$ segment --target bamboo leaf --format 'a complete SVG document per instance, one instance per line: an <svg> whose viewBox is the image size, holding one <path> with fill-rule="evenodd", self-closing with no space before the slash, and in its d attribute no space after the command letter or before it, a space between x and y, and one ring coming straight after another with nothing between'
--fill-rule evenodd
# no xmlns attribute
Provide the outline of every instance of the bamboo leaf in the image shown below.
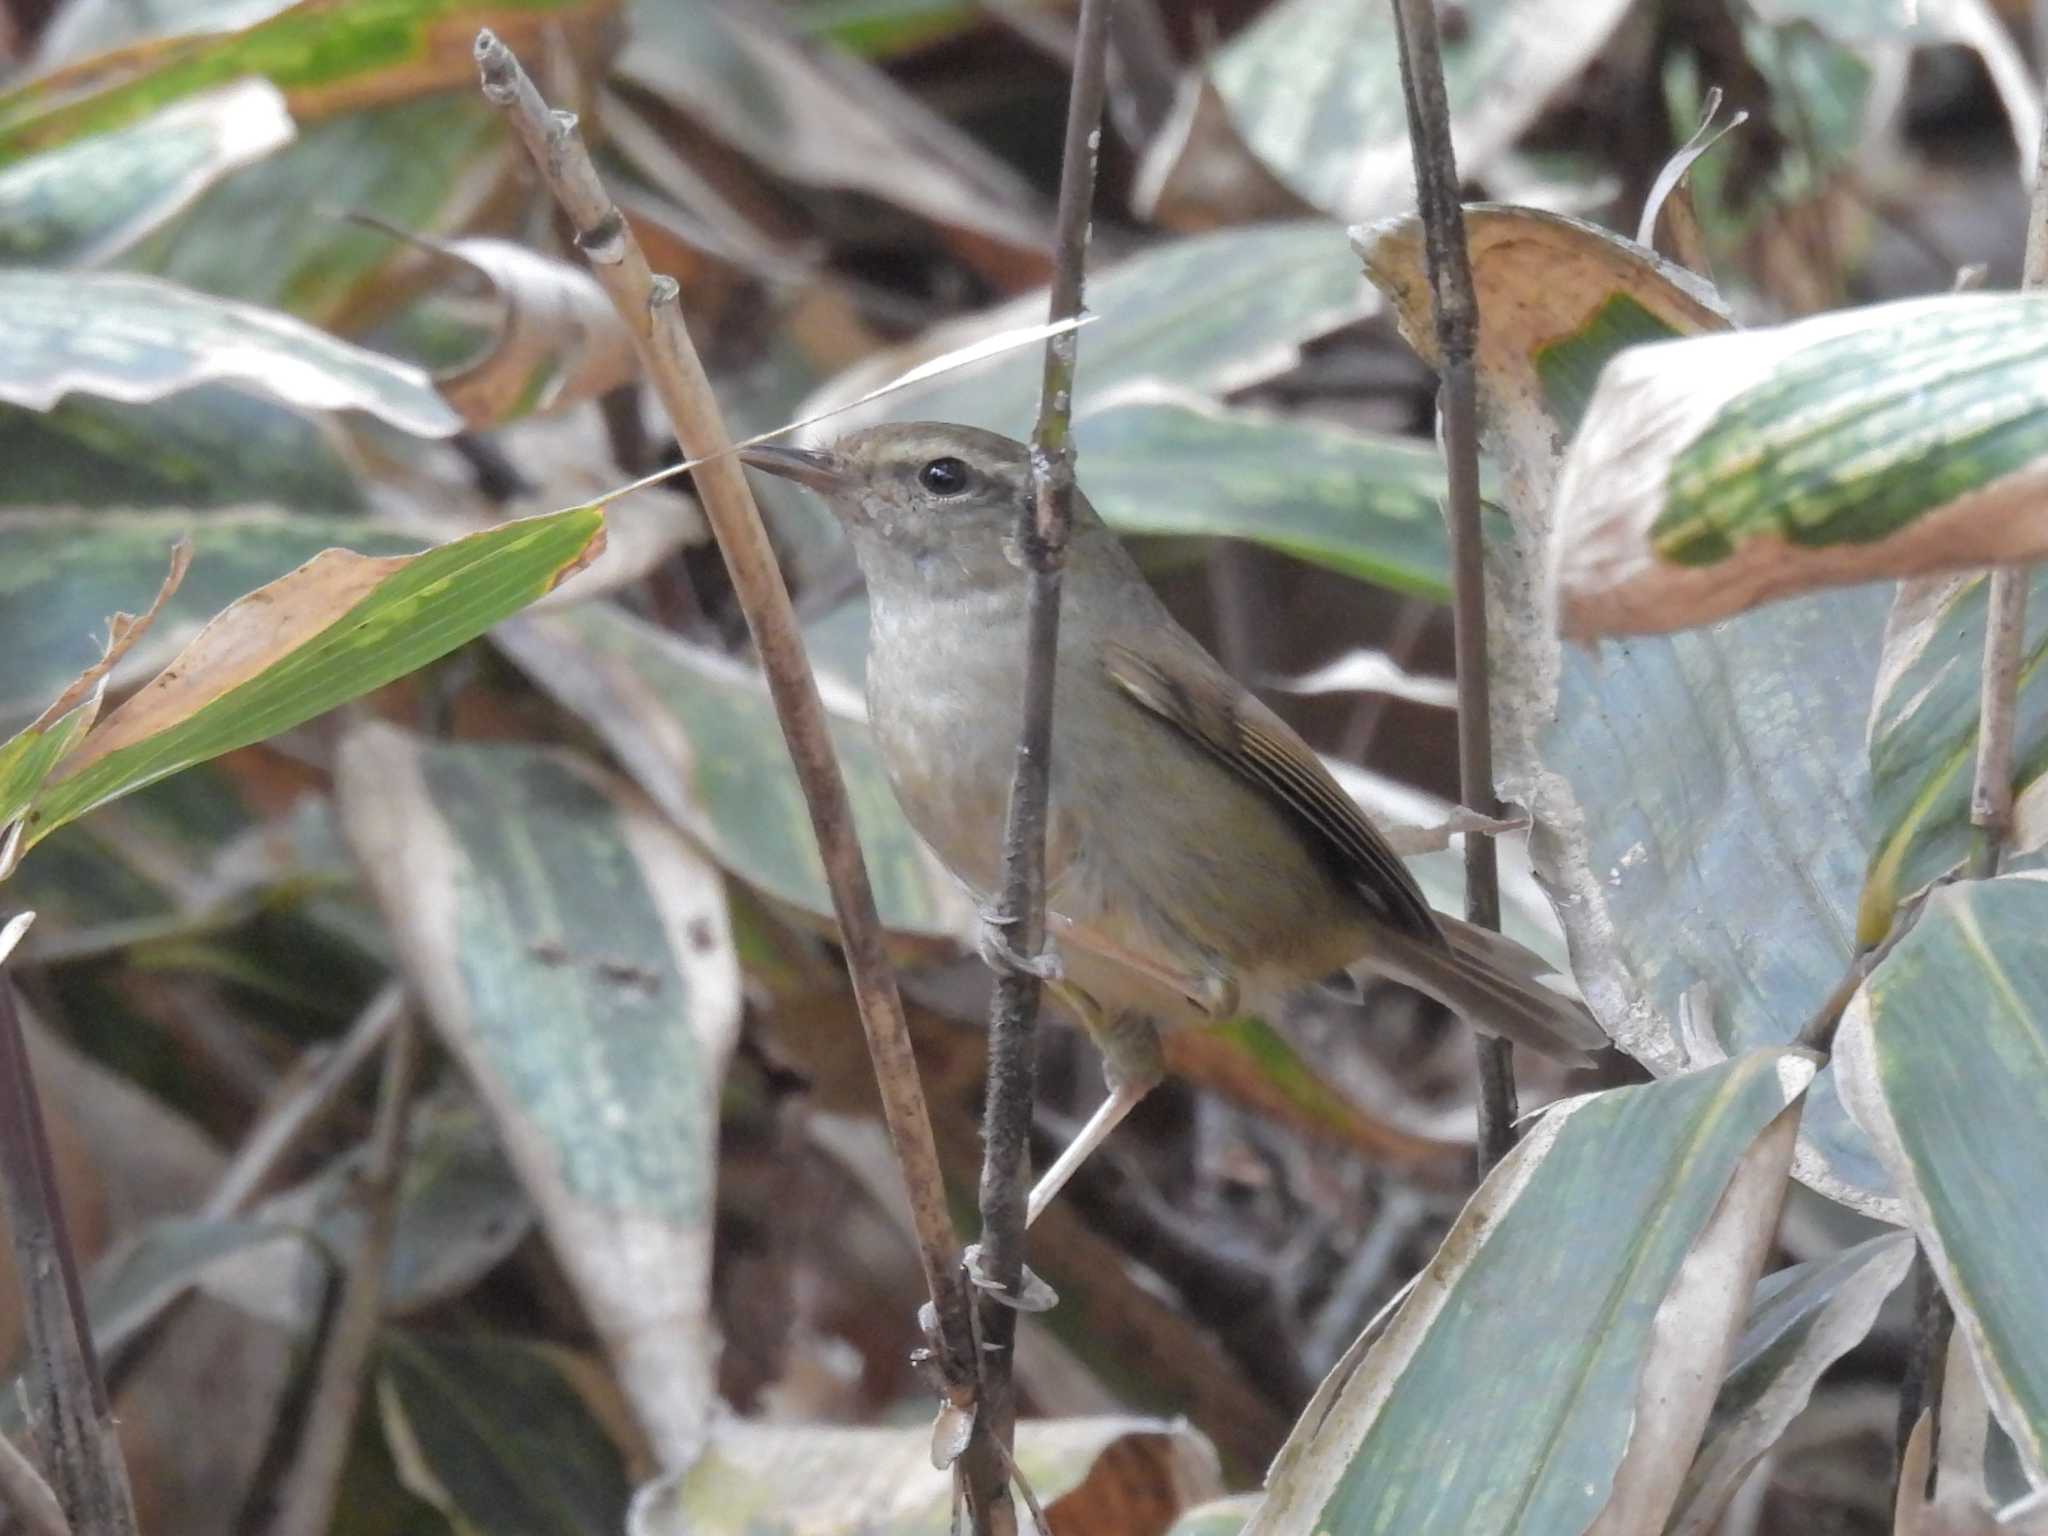
<svg viewBox="0 0 2048 1536"><path fill-rule="evenodd" d="M60 148L0 171L0 265L83 266L100 264L128 248L190 204L218 180L288 144L296 131L280 94L265 81L245 80L176 104L131 127Z"/></svg>
<svg viewBox="0 0 2048 1536"><path fill-rule="evenodd" d="M437 1030L483 1096L561 1262L617 1365L625 1392L665 1458L686 1459L699 1441L715 1390L709 1260L719 1093L741 1010L739 979L719 876L638 793L571 756L521 747L435 745L382 724L361 729L344 743L336 779L344 825L396 938L404 965Z"/></svg>
<svg viewBox="0 0 2048 1536"><path fill-rule="evenodd" d="M1995 1412L2035 1484L2048 1480L2048 1359L2040 1348L2040 1318L2048 1313L2048 1227L2036 1218L2048 1191L2048 1148L2038 1130L2048 1119L2048 953L2040 939L2048 920L2048 883L2024 875L1954 884L1931 895L1920 919L1871 975L1845 1017L1836 1049L1844 1095L1899 1187L1915 1228L1955 1309L1958 1341L1967 1341Z"/></svg>
<svg viewBox="0 0 2048 1536"><path fill-rule="evenodd" d="M128 403L149 401L206 383L228 381L252 386L297 405L322 410L361 410L419 436L447 436L460 422L417 369L346 343L285 315L205 295L158 279L127 274L83 274L0 270L0 401L43 412L75 392Z"/></svg>
<svg viewBox="0 0 2048 1536"><path fill-rule="evenodd" d="M2037 340L2048 319L2048 296L1965 294L1858 309L1782 326L1629 351L1607 366L1559 476L1557 547L1560 622L1569 637L1697 627L1782 596L1823 587L2036 558L2048 551L2048 344Z"/></svg>
<svg viewBox="0 0 2048 1536"><path fill-rule="evenodd" d="M498 526L414 556L368 557L333 549L235 603L212 621L160 675L82 737L36 797L23 819L22 850L94 807L186 767L275 734L435 660L546 593L590 559L601 546L602 514L597 508L577 508Z"/></svg>
<svg viewBox="0 0 2048 1536"><path fill-rule="evenodd" d="M1551 1109L1480 1187L1384 1333L1355 1347L1319 1390L1275 1464L1248 1536L1370 1530L1459 1533L1643 1532L1662 1525L1707 1419L1725 1354L1778 1220L1802 1094L1815 1069L1807 1054L1762 1050L1715 1068L1568 1101Z"/></svg>

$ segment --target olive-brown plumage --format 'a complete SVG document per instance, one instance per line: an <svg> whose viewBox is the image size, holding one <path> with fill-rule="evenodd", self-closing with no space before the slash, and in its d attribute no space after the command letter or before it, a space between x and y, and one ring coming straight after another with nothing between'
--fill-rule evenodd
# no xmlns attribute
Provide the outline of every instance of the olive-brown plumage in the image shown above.
<svg viewBox="0 0 2048 1536"><path fill-rule="evenodd" d="M1103 1046L1115 1094L1033 1194L1033 1213L1159 1075L1155 1027L1219 1020L1352 966L1390 976L1437 998L1479 1028L1574 1064L1606 1041L1583 1007L1538 982L1545 964L1513 942L1434 912L1397 855L1296 733L1240 685L1167 613L1121 545L1078 493L1062 589L1047 851L1048 929L1060 972L1054 986ZM1019 720L1027 576L1009 547L1031 493L1028 448L992 432L920 422L862 429L823 450L747 449L745 461L818 490L846 528L869 587L872 626L867 685L871 723L899 802L918 833L985 904L994 896Z"/></svg>

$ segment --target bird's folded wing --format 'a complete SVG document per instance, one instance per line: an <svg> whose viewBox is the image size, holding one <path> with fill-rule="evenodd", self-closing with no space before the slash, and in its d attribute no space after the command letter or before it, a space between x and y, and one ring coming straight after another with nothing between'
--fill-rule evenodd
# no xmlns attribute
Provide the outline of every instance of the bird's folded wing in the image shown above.
<svg viewBox="0 0 2048 1536"><path fill-rule="evenodd" d="M1296 733L1202 654L1188 646L1165 650L1113 641L1105 645L1104 664L1112 681L1139 705L1172 724L1240 777L1275 799L1328 854L1378 915L1401 931L1441 938L1438 920L1408 870L1377 829Z"/></svg>

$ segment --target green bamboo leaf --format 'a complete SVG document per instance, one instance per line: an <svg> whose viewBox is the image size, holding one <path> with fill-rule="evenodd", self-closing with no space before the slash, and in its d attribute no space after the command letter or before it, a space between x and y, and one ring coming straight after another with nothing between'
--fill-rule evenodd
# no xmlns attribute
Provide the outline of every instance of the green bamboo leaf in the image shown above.
<svg viewBox="0 0 2048 1536"><path fill-rule="evenodd" d="M495 642L540 685L597 731L644 790L725 867L763 892L821 920L833 911L806 809L766 688L754 671L695 647L607 605L597 604L531 617L500 632ZM865 724L839 714L831 724L881 916L897 932L962 940L972 931L972 906L903 819Z"/></svg>
<svg viewBox="0 0 2048 1536"><path fill-rule="evenodd" d="M75 393L45 412L0 404L0 460L9 466L4 498L10 508L76 509L173 507L186 511L261 502L305 513L357 512L365 501L341 423L231 384L205 384L140 405Z"/></svg>
<svg viewBox="0 0 2048 1536"><path fill-rule="evenodd" d="M0 163L132 124L166 105L249 76L265 77L283 93L293 117L302 123L444 88L474 85L473 42L479 27L490 26L516 51L539 47L549 35L585 46L616 7L615 0L301 0L240 30L150 39L58 69L0 96Z"/></svg>
<svg viewBox="0 0 2048 1536"><path fill-rule="evenodd" d="M423 236L453 236L470 227L507 192L526 164L496 108L481 100L472 85L459 92L445 92L306 124L296 142L215 187L191 209L132 253L127 264L199 289L278 308L341 333L359 336L383 317L404 289L389 279L411 252L381 229L336 217L308 216L303 189L318 186L323 202Z"/></svg>
<svg viewBox="0 0 2048 1536"><path fill-rule="evenodd" d="M280 94L265 81L246 80L172 106L131 127L68 146L0 170L0 265L81 266L98 264L125 250L200 196L212 183L290 142L295 130Z"/></svg>
<svg viewBox="0 0 2048 1536"><path fill-rule="evenodd" d="M419 550L423 539L361 518L286 515L269 508L245 508L208 515L184 513L0 513L0 607L8 616L12 646L9 669L0 687L0 732L14 731L37 714L99 654L90 637L113 611L142 608L162 579L167 553L180 538L192 539L197 558L146 633L124 655L109 685L118 691L147 680L209 619L240 596L284 575L328 548L345 547L362 554L391 555Z"/></svg>
<svg viewBox="0 0 2048 1536"><path fill-rule="evenodd" d="M1902 588L1888 631L1869 724L1872 850L1858 915L1858 942L1874 946L1889 932L1901 901L1965 862L1971 843L1970 805L1980 713L1983 639L1989 580L1975 575ZM2026 630L2022 636L2014 735L2014 781L2018 804L2010 853L2032 853L2048 842L2048 679L2041 675L2048 658L2048 569L2032 578Z"/></svg>
<svg viewBox="0 0 2048 1536"><path fill-rule="evenodd" d="M2035 558L2048 551L2048 517L2040 509L2048 472L2048 296L1968 294L1871 307L1782 326L1629 351L1607 367L1558 479L1560 622L1575 637L1693 628L1778 597L1822 587Z"/></svg>
<svg viewBox="0 0 2048 1536"><path fill-rule="evenodd" d="M578 1359L554 1348L497 1337L459 1339L393 1329L382 1334L377 1356L377 1399L385 1431L406 1487L448 1515L456 1530L538 1536L588 1536L622 1529L630 1494L625 1456L572 1383L570 1369Z"/></svg>
<svg viewBox="0 0 2048 1536"><path fill-rule="evenodd" d="M638 792L571 755L510 746L438 745L377 724L351 734L341 751L336 782L343 822L434 1026L482 1095L566 1273L617 1364L622 1384L665 1459L685 1459L698 1442L715 1388L709 1264L720 1086L739 1023L740 985L720 876Z"/></svg>
<svg viewBox="0 0 2048 1536"><path fill-rule="evenodd" d="M208 625L164 672L86 735L39 794L25 817L24 849L96 806L208 758L274 735L442 656L551 590L601 548L602 512L581 507L506 524L412 556L371 558L333 549L238 602Z"/></svg>
<svg viewBox="0 0 2048 1536"><path fill-rule="evenodd" d="M1448 597L1447 535L1441 509L1444 481L1441 457L1433 447L1408 439L1351 433L1307 421L1225 408L1176 394L1112 405L1087 415L1075 428L1082 488L1105 519L1124 534L1245 538L1378 585L1440 600Z"/></svg>
<svg viewBox="0 0 2048 1536"><path fill-rule="evenodd" d="M234 381L311 409L364 411L416 436L441 437L459 430L460 420L416 369L329 336L283 314L219 299L154 278L115 273L83 274L0 269L0 401L44 412L75 391L128 403L150 401L209 382Z"/></svg>
<svg viewBox="0 0 2048 1536"><path fill-rule="evenodd" d="M1247 1536L1381 1530L1412 1536L1585 1530L1604 1514L1618 1530L1660 1527L1711 1407L1716 1379L1701 1370L1720 1361L1776 1227L1810 1055L1762 1050L1716 1068L1568 1101L1547 1113L1478 1190L1384 1334L1355 1348L1322 1386L1275 1463Z"/></svg>
<svg viewBox="0 0 2048 1536"><path fill-rule="evenodd" d="M2041 1350L2040 1319L2048 1313L2048 1226L2038 1218L2048 1191L2048 1027L2048 882L2027 875L1949 885L1931 895L1919 921L1873 972L1844 1018L1836 1049L1843 1091L1901 1190L1914 1227L1956 1312L1958 1342L1967 1342L1995 1413L2036 1486L2048 1478L2048 1355Z"/></svg>
<svg viewBox="0 0 2048 1536"><path fill-rule="evenodd" d="M1162 387L1209 396L1247 387L1293 366L1302 344L1368 314L1376 306L1347 253L1340 227L1317 220L1246 227L1164 244L1090 275L1088 301L1093 320L1079 335L1084 364L1076 378L1075 424L1135 388ZM1041 381L1042 358L1028 347L1005 353L845 412L828 425L835 433L882 420L942 419L1021 437L1032 420ZM841 374L804 403L802 417L851 401L920 362L1003 331L1043 323L1047 300L1041 289L975 316L932 329L911 348L895 350Z"/></svg>
<svg viewBox="0 0 2048 1536"><path fill-rule="evenodd" d="M1616 1043L1660 1076L1789 1039L1839 980L1854 952L1855 910L1869 853L1867 717L1886 618L1886 591L1859 587L1762 609L1706 629L1589 650L1560 644L1550 565L1558 467L1590 385L1610 359L1654 324L1679 337L1728 325L1711 288L1630 241L1590 225L1534 210L1478 205L1466 211L1483 326L1477 359L1483 446L1499 463L1510 522L1485 548L1493 577L1526 600L1494 611L1489 661L1495 684L1495 774L1502 797L1534 816L1531 851L1570 938L1575 980ZM1838 1102L1831 1072L1822 1072L1802 1113L1798 1178L1870 1214L1896 1218L1884 1169ZM1404 333L1428 361L1436 347L1418 223L1412 216L1355 232L1369 272L1389 294Z"/></svg>

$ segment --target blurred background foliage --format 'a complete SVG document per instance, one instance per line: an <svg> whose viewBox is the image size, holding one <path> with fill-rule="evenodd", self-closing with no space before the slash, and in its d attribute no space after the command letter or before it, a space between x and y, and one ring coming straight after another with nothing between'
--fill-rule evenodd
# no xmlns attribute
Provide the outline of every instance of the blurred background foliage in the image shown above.
<svg viewBox="0 0 2048 1536"><path fill-rule="evenodd" d="M634 1518L645 1531L944 1527L891 1477L929 1400L908 1361L920 1291L805 818L722 571L685 482L613 501L603 556L533 610L361 701L146 787L50 833L12 875L6 907L40 914L13 967L146 1530L211 1533L263 1526L314 1438L346 1440L334 1531L603 1531L663 1468ZM181 535L191 573L111 675L116 694L150 678L211 615L332 546L393 558L592 500L673 458L619 331L497 114L476 95L469 44L488 25L583 122L616 198L682 302L736 432L822 409L976 334L1040 319L1072 12L1022 0L10 0L0 19L0 718L23 729L95 659L107 615L145 608ZM1434 385L1344 235L1412 201L1391 29L1382 0L1119 0L1076 416L1081 481L1187 624L1399 823L1439 821L1456 783ZM1361 1009L1330 999L1171 1044L1176 1075L1033 1232L1033 1262L1063 1299L1020 1336L1026 1463L1061 1532L1164 1530L1186 1505L1256 1484L1318 1381L1447 1233L1470 1187L1470 1047L1420 998L1383 987ZM2034 6L1981 0L1474 0L1441 8L1460 167L1473 193L1629 231L1713 91L1748 120L1700 158L1668 218L1746 323L1949 289L1967 264L2016 284L2044 49ZM1772 923L1770 884L1713 855L1712 809L1741 799L1730 733L1781 731L1839 805L1795 860L1837 929L1884 850L1883 911L1961 857L1914 764L1871 703L1886 602L1870 590L1727 643L1760 669L1818 655L1802 721L1712 682L1667 689L1575 662L1545 757L1590 805L1631 808L1587 829L1584 867L1610 870L1623 966L1671 1018L1713 970L1672 935ZM1890 1531L1888 1455L1907 1320L1893 1192L1838 1109L1808 1115L1805 1178L1786 1207L1728 1392L1813 1389L1772 1442L1698 1468L1693 1531ZM779 482L759 484L836 719L881 909L897 939L942 1151L966 1213L974 1181L985 977L966 940L973 914L897 815L862 723L859 585L830 520ZM369 1252L386 1276L362 1416L336 1427L305 1412L343 1277ZM851 412L1029 430L1039 363L1024 351ZM371 1060L415 1019L428 1041L396 1166L394 1233L375 1245ZM1100 1092L1087 1046L1058 1030L1044 1041L1043 1156ZM1731 998L1728 1049L1789 1037L1812 997L1762 964L1756 999ZM1566 933L1512 844L1509 930L1562 959ZM1668 1023L1571 1090L1644 1082L1690 1061ZM1682 781L1697 800L1647 837L1632 815ZM1459 903L1456 857L1416 859L1438 905ZM22 1352L15 1291L0 1286L0 1361ZM1525 1105L1568 1087L1546 1063L1525 1063ZM1236 1529L1227 1505L1185 1528ZM2021 1475L1997 1436L1992 1478Z"/></svg>

